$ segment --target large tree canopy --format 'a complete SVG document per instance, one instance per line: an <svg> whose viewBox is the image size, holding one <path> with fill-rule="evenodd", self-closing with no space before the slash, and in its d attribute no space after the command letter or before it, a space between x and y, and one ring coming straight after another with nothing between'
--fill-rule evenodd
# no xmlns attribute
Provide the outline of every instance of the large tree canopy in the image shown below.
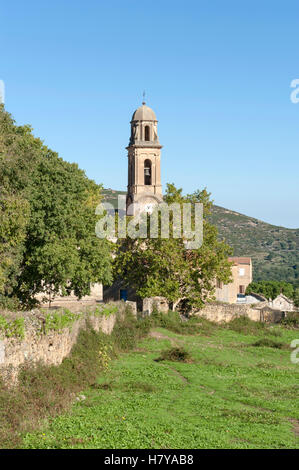
<svg viewBox="0 0 299 470"><path fill-rule="evenodd" d="M249 284L246 290L246 294L254 293L258 294L262 294L264 296L268 299L274 299L281 293L290 298L290 299L294 298L295 292L295 288L293 284L282 281L257 281Z"/></svg>
<svg viewBox="0 0 299 470"><path fill-rule="evenodd" d="M198 308L202 307L206 301L212 300L214 296L216 278L226 283L231 280L231 264L228 259L232 249L222 241L217 241L217 228L209 223L207 217L210 213L211 205L210 196L206 190L196 192L190 195L182 196L182 190L177 188L172 184L168 184L164 202L169 204L174 203L182 204L188 202L194 203L199 202L203 204L203 242L200 248L187 250L185 246L183 238L174 238L170 230L170 238L151 238L133 239L129 237L119 242L117 254L115 258L115 276L123 279L126 285L135 288L137 294L143 298L150 296L164 296L171 302L175 303L183 299L187 309ZM174 226L174 219L170 219Z"/></svg>
<svg viewBox="0 0 299 470"><path fill-rule="evenodd" d="M10 115L1 106L0 111L0 290L1 299L14 296L26 305L40 292L65 294L73 290L78 297L88 294L90 290L90 283L97 282L111 283L111 259L109 242L96 237L95 232L96 220L95 209L100 200L101 187L87 177L77 165L66 162L34 136L29 126L16 126Z"/></svg>

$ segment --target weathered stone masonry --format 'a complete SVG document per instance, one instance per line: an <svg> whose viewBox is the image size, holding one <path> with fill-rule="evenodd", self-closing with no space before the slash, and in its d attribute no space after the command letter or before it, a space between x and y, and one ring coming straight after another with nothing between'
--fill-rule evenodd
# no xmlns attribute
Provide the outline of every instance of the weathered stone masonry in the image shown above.
<svg viewBox="0 0 299 470"><path fill-rule="evenodd" d="M71 325L60 330L51 330L45 333L44 329L45 323L45 315L39 311L24 313L25 323L24 339L12 337L0 339L0 374L6 385L13 385L17 383L20 366L24 364L35 364L41 362L47 365L58 365L69 354L77 339L80 330L86 328L88 321L95 331L102 331L107 334L111 334L113 330L116 320L118 314L122 315L126 307L125 302L116 302L112 304L117 308L118 313L112 313L108 315L94 314L88 312L82 313L78 319L74 321Z"/></svg>

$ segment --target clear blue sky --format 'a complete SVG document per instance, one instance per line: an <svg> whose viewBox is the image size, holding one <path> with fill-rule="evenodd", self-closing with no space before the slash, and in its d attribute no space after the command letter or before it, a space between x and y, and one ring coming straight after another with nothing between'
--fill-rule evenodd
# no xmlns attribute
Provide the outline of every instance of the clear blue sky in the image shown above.
<svg viewBox="0 0 299 470"><path fill-rule="evenodd" d="M16 0L0 2L0 78L6 83L6 109L12 113L18 124L31 123L36 135L66 160L78 163L91 178L107 187L126 190L127 168L126 147L130 135L129 122L133 112L142 102L142 91L146 90L147 104L155 110L159 121L159 134L162 145L162 183L173 182L187 192L206 187L217 204L275 224L299 228L299 106L290 101L291 81L299 77L299 1L251 0L233 1L165 0L146 2L134 0Z"/></svg>

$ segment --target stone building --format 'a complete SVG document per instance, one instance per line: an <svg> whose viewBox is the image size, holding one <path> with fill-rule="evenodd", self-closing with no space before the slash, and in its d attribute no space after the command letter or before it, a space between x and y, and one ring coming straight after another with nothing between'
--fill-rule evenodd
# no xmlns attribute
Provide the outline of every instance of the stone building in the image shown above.
<svg viewBox="0 0 299 470"><path fill-rule="evenodd" d="M281 293L273 300L269 299L269 306L274 309L287 312L297 311L297 310L294 306L294 302L287 297L283 294Z"/></svg>
<svg viewBox="0 0 299 470"><path fill-rule="evenodd" d="M247 287L252 281L252 263L250 257L232 257L228 259L233 263L232 268L232 276L233 282L228 284L224 284L218 280L216 282L216 300L229 303L246 302L245 292Z"/></svg>
<svg viewBox="0 0 299 470"><path fill-rule="evenodd" d="M131 135L129 145L127 148L128 152L128 181L126 203L127 215L135 215L144 210L148 212L152 212L152 206L163 201L160 168L160 155L162 147L159 142L157 127L157 119L154 111L143 102L141 106L134 112L131 122Z"/></svg>
<svg viewBox="0 0 299 470"><path fill-rule="evenodd" d="M95 283L90 285L90 294L82 297L81 299L78 299L76 295L72 292L67 296L63 296L58 294L54 296L51 296L51 300L50 305L54 308L58 308L62 307L76 309L80 310L83 306L93 305L99 302L103 302L103 287L102 283ZM48 294L47 296L46 290L44 293L40 293L35 296L36 300L41 303L44 308L49 306Z"/></svg>

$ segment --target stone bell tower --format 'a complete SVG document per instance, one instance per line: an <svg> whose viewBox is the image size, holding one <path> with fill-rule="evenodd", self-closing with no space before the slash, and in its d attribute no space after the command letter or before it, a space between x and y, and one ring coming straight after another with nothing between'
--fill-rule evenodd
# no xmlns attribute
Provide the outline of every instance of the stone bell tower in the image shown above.
<svg viewBox="0 0 299 470"><path fill-rule="evenodd" d="M157 120L154 111L143 102L141 106L134 112L131 122L131 135L129 145L127 148L128 152L128 180L126 204L127 211L127 215L135 215L143 211L151 212L154 205L163 202L160 172L160 152L162 147L159 142L157 128Z"/></svg>

